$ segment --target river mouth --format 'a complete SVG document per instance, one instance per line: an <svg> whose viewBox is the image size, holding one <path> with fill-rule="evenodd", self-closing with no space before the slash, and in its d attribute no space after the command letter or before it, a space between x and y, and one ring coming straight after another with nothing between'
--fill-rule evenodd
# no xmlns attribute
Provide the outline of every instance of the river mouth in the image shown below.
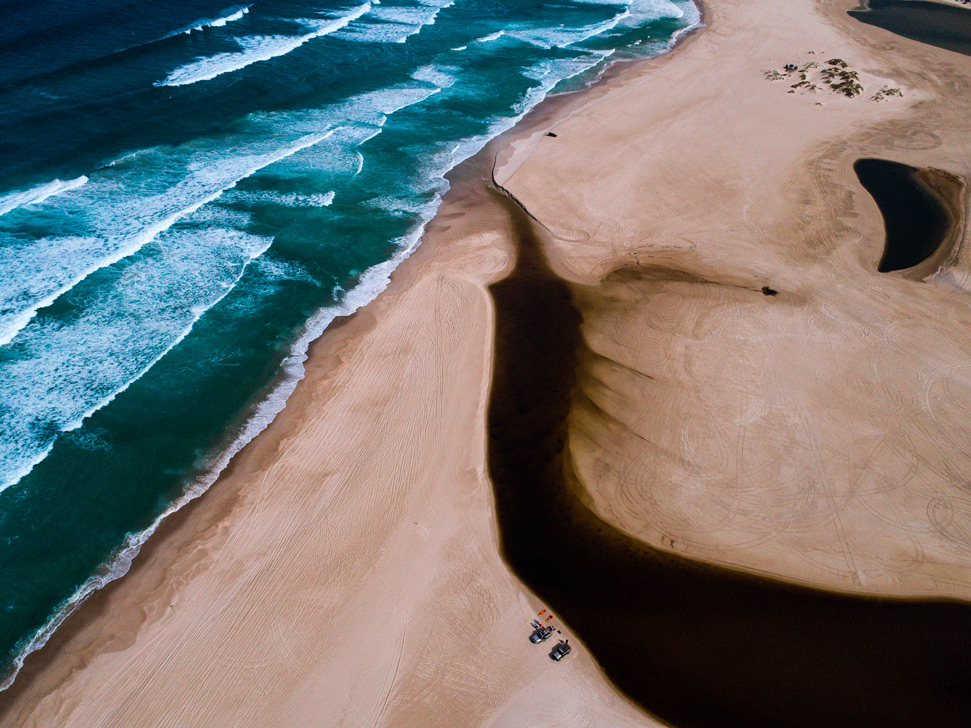
<svg viewBox="0 0 971 728"><path fill-rule="evenodd" d="M575 288L549 269L538 228L515 202L500 198L518 254L516 267L507 278L489 287L496 309L495 357L488 415L488 466L494 489L502 553L515 573L568 623L616 686L647 711L678 728L741 726L966 726L971 710L971 605L953 601L876 598L803 587L679 556L650 546L610 525L587 506L584 485L570 467L570 435L567 422L586 355ZM584 301L595 299L595 287L584 290Z"/></svg>
<svg viewBox="0 0 971 728"><path fill-rule="evenodd" d="M865 8L848 11L849 15L862 22L879 27L904 37L965 55L971 55L971 9L923 0L864 0Z"/></svg>
<svg viewBox="0 0 971 728"><path fill-rule="evenodd" d="M854 164L854 169L861 183L874 199L884 219L885 233L885 248L877 269L880 273L913 269L918 276L933 273L948 256L960 232L961 202L964 185L958 178L938 170L916 168L897 162L865 157Z"/></svg>

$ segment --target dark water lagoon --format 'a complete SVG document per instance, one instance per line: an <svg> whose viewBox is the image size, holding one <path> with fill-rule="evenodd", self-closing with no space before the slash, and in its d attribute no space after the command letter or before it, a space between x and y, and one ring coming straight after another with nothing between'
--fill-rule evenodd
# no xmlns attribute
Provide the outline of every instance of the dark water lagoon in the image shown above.
<svg viewBox="0 0 971 728"><path fill-rule="evenodd" d="M966 8L923 0L865 0L866 9L852 10L848 13L859 21L882 28L904 37L966 55L971 55L971 6Z"/></svg>

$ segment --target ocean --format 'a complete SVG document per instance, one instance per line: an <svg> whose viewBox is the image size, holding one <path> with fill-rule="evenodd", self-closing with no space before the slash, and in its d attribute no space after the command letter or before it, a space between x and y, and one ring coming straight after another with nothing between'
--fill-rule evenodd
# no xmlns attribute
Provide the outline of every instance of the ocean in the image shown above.
<svg viewBox="0 0 971 728"><path fill-rule="evenodd" d="M273 0L234 5L208 0L172 0L164 4L111 0L52 0L36 4L0 2L0 654L0 687L9 686L23 662L91 592L123 574L162 518L204 492L231 457L274 418L302 375L307 346L336 318L363 306L385 288L390 272L414 249L448 185L443 175L513 124L549 94L583 88L610 63L660 54L700 17L690 0L388 0L364 2Z"/></svg>

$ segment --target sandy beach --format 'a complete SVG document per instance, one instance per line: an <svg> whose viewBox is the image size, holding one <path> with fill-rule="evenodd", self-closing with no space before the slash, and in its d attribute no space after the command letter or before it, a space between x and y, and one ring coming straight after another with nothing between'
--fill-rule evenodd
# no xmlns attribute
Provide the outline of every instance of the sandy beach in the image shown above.
<svg viewBox="0 0 971 728"><path fill-rule="evenodd" d="M485 188L491 165L468 166L428 233L428 242L400 268L388 292L317 342L302 381L282 416L243 453L204 498L174 516L140 554L129 574L92 597L27 665L0 701L0 723L13 726L254 725L645 725L643 714L607 684L589 654L579 651L561 664L551 662L547 649L529 644L530 622L544 607L507 570L499 555L490 484L485 469L485 419L493 318L486 285L504 274L511 262L504 221L488 214L493 203Z"/></svg>
<svg viewBox="0 0 971 728"><path fill-rule="evenodd" d="M967 188L951 189L954 227L946 250L918 272L877 273L884 237L881 213L852 170L860 157L885 158L967 179L971 173L971 58L893 35L847 16L852 0L791 0L783 11L767 1L710 0L703 27L665 57L615 67L592 89L547 103L451 176L452 187L420 246L377 300L325 334L312 350L305 377L276 421L239 455L209 492L164 523L124 577L92 597L27 664L12 688L0 694L0 724L7 726L493 726L662 725L612 686L568 623L552 621L577 648L561 664L527 641L530 620L546 607L503 562L487 454L496 308L488 287L510 274L515 263L513 223L489 185L493 179L530 214L555 273L573 286L584 345L568 420L568 453L578 497L606 522L655 549L778 579L850 594L970 598L971 506L966 407L971 390ZM856 72L865 92L855 97L796 88L766 73L834 58ZM902 95L871 96L891 87Z"/></svg>

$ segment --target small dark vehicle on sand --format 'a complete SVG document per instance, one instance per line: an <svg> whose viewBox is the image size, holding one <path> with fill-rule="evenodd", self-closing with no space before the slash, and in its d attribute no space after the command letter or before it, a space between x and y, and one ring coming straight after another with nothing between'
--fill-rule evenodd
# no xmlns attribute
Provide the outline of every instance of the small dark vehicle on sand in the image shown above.
<svg viewBox="0 0 971 728"><path fill-rule="evenodd" d="M572 649L567 640L562 640L554 647L550 654L550 658L556 661L562 660L566 655L570 653Z"/></svg>
<svg viewBox="0 0 971 728"><path fill-rule="evenodd" d="M548 639L552 634L554 630L552 626L538 627L530 636L529 638L532 643L537 644Z"/></svg>

